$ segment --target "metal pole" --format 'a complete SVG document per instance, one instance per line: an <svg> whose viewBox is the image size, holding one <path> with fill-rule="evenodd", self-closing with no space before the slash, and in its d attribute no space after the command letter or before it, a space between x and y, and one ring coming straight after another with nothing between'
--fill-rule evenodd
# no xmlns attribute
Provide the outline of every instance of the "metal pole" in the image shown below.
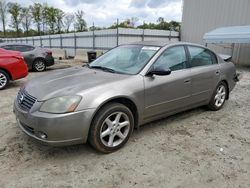
<svg viewBox="0 0 250 188"><path fill-rule="evenodd" d="M32 41L34 47L34 37L32 35Z"/></svg>
<svg viewBox="0 0 250 188"><path fill-rule="evenodd" d="M171 41L171 32L172 28L170 28L169 41Z"/></svg>
<svg viewBox="0 0 250 188"><path fill-rule="evenodd" d="M119 23L119 19L117 19L117 34L116 32L117 38L117 44L116 44L118 47L119 43L119 28L118 27Z"/></svg>
<svg viewBox="0 0 250 188"><path fill-rule="evenodd" d="M62 50L62 35L60 33L60 47Z"/></svg>
<svg viewBox="0 0 250 188"><path fill-rule="evenodd" d="M75 56L76 54L77 43L75 42L77 42L76 39L76 34L74 29L74 46Z"/></svg>
<svg viewBox="0 0 250 188"><path fill-rule="evenodd" d="M144 29L145 25L145 21L143 21L143 26L142 37L142 41L144 41L144 35L145 27Z"/></svg>
<svg viewBox="0 0 250 188"><path fill-rule="evenodd" d="M49 46L51 49L51 38L49 34Z"/></svg>
<svg viewBox="0 0 250 188"><path fill-rule="evenodd" d="M95 30L94 21L93 24L92 30L93 36L93 51L95 48Z"/></svg>
<svg viewBox="0 0 250 188"><path fill-rule="evenodd" d="M232 59L234 54L235 43L232 43L232 51L231 54L232 52L231 56L232 54Z"/></svg>
<svg viewBox="0 0 250 188"><path fill-rule="evenodd" d="M42 39L40 35L40 47L42 47Z"/></svg>

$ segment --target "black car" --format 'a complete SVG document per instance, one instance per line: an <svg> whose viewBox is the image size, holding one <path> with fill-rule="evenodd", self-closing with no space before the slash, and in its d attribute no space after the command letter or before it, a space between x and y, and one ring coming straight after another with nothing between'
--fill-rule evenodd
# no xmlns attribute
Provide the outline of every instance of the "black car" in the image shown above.
<svg viewBox="0 0 250 188"><path fill-rule="evenodd" d="M32 70L40 72L45 70L46 68L46 67L54 65L54 59L51 51L47 49L26 44L15 44L11 43L7 44L8 43L2 43L1 45L0 43L0 48L2 48L8 50L18 51L21 52L24 58L26 63L28 66L29 70Z"/></svg>

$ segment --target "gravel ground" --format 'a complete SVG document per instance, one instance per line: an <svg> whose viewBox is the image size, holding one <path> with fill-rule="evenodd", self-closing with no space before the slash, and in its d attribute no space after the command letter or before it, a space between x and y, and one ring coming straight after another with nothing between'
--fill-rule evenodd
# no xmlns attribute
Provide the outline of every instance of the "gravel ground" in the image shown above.
<svg viewBox="0 0 250 188"><path fill-rule="evenodd" d="M216 188L231 187L250 188L250 77L250 69L237 69L242 73L242 77L222 110L215 112L209 111L203 107L175 115L143 126L139 131L135 131L126 146L117 152L106 155L98 153L87 145L78 145L58 148L41 145L28 137L16 126L15 117L12 112L13 100L21 84L33 77L53 71L53 69L66 68L74 64L64 63L55 66L44 73L35 73L31 72L27 78L14 82L6 89L0 92L0 187L97 187L165 187L191 187L212 187Z"/></svg>

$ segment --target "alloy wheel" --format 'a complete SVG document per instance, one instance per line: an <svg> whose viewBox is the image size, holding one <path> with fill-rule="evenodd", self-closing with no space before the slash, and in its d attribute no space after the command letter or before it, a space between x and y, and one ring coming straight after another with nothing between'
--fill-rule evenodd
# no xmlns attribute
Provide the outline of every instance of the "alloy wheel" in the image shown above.
<svg viewBox="0 0 250 188"><path fill-rule="evenodd" d="M38 59L35 63L35 69L40 72L43 71L44 71L45 67L45 63L43 61L39 60Z"/></svg>
<svg viewBox="0 0 250 188"><path fill-rule="evenodd" d="M215 102L215 106L219 108L220 107L222 106L226 98L226 89L224 85L221 85L217 88L215 98L214 97Z"/></svg>
<svg viewBox="0 0 250 188"><path fill-rule="evenodd" d="M5 77L7 76L2 73L0 73L0 88L4 88L6 85L8 81L7 77Z"/></svg>
<svg viewBox="0 0 250 188"><path fill-rule="evenodd" d="M125 113L121 112L117 112L113 113L106 118L102 124L100 131L100 137L101 141L105 146L110 147L115 147L121 144L127 137L129 133L130 129L130 122L129 118Z"/></svg>

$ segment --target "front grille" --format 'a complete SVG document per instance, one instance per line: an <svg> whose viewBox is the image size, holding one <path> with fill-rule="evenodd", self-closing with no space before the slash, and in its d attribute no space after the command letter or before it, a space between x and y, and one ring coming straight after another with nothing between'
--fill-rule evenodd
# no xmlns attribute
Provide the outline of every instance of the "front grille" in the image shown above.
<svg viewBox="0 0 250 188"><path fill-rule="evenodd" d="M36 98L30 95L24 90L20 90L17 95L17 102L21 108L22 109L25 111L29 111L32 107L36 101Z"/></svg>

